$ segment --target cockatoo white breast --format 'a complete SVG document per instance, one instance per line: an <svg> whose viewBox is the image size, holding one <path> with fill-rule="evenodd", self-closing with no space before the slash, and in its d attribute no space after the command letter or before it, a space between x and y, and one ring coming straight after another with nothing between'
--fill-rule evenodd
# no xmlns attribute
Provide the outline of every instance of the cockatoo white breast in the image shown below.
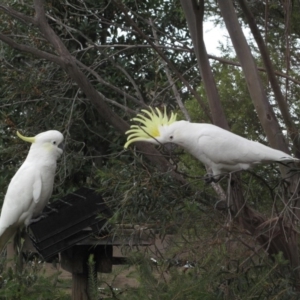
<svg viewBox="0 0 300 300"><path fill-rule="evenodd" d="M18 133L20 138L32 144L26 159L14 176L9 184L2 208L0 220L0 251L11 236L12 237L18 228L24 224L27 226L30 222L31 218L40 214L47 203L52 193L54 178L56 170L56 162L63 152L63 136L59 131L51 130L39 134L32 138L25 137Z"/></svg>
<svg viewBox="0 0 300 300"><path fill-rule="evenodd" d="M185 121L176 121L176 117L173 113L169 120L165 110L163 114L157 109L157 113L151 108L151 112L143 110L149 117L147 118L141 114L132 120L139 121L142 125L132 125L131 129L126 133L129 134L125 148L131 143L137 141L143 141L157 144L171 142L184 148L204 164L211 168L213 175L216 180L223 173L248 169L253 165L261 163L280 162L295 162L299 160L283 152L244 138L214 125L202 123L192 123Z"/></svg>

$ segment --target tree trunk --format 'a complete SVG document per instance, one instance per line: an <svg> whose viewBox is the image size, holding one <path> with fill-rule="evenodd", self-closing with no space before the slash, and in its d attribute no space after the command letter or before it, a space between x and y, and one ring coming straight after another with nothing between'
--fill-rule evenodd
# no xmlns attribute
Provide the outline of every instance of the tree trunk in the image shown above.
<svg viewBox="0 0 300 300"><path fill-rule="evenodd" d="M229 130L229 126L224 113L216 85L209 62L208 56L203 38L203 22L204 6L204 2L205 1L201 0L199 5L193 0L181 0L181 5L185 14L190 33L193 43L194 47L194 51L197 58L198 64L205 89L208 99L213 122L216 125L225 129Z"/></svg>
<svg viewBox="0 0 300 300"><path fill-rule="evenodd" d="M231 0L218 0L219 6L238 58L243 70L250 95L256 109L259 118L271 146L284 152L289 153L288 145L285 141L280 127L273 110L268 100L265 92L254 60L238 20ZM267 237L269 246L266 249L271 255L274 250L282 251L284 255L290 262L292 267L296 270L299 266L299 262L297 244L297 236L293 224L295 217L294 213L289 213L287 220L282 220L282 224L278 229L278 223L274 224L274 229L278 234L275 239L273 234ZM259 214L245 206L243 209L251 218L255 218L259 223L253 224L252 220L243 219L244 226L250 230L253 234L258 227L262 228L266 222L263 218L259 217ZM299 179L295 177L292 180L291 190L290 194L296 199L298 192L298 186L296 182ZM282 177L286 177L288 168L281 166ZM265 240L260 233L257 238L260 241ZM294 200L287 197L288 201Z"/></svg>
<svg viewBox="0 0 300 300"><path fill-rule="evenodd" d="M287 145L284 139L283 134L272 108L269 102L262 84L261 79L259 76L257 68L249 46L246 40L239 23L231 0L218 0L219 6L225 23L241 66L243 70L250 95L264 131L272 148L278 149L286 153L290 153Z"/></svg>
<svg viewBox="0 0 300 300"><path fill-rule="evenodd" d="M247 20L252 33L260 50L261 56L266 69L267 74L277 102L286 126L288 132L291 138L294 148L294 153L296 157L300 158L300 143L298 129L295 125L291 117L288 107L287 102L284 97L282 93L277 79L275 73L267 48L260 32L255 22L254 16L252 14L245 0L239 0L240 5Z"/></svg>

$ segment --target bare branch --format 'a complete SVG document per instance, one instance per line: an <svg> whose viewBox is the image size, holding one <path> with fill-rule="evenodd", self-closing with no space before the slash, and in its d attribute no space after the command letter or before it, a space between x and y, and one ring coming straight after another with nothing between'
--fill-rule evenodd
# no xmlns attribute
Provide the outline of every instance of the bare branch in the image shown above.
<svg viewBox="0 0 300 300"><path fill-rule="evenodd" d="M24 52L32 54L40 58L45 59L60 65L62 64L62 60L59 57L44 51L42 51L33 47L17 43L12 39L5 35L1 33L0 34L0 40L1 40L13 48Z"/></svg>
<svg viewBox="0 0 300 300"><path fill-rule="evenodd" d="M98 48L96 49L111 48L123 48L123 52L124 51L134 48L152 48L152 46L150 45L144 45L140 44L132 45L120 44L98 45L94 44L96 45L92 46ZM218 61L222 63L234 66L241 67L241 64L238 62L230 60L220 57L213 55L208 54L208 58L211 59ZM177 51L187 52L194 53L194 49L185 47L173 47L161 45L157 45L157 48L166 49ZM300 85L300 81L294 78L293 78L286 74L279 71L274 71L277 76L281 77L286 78L295 83ZM266 72L266 69L262 67L257 67L258 71Z"/></svg>
<svg viewBox="0 0 300 300"><path fill-rule="evenodd" d="M241 67L241 64L238 62L233 61L219 57L213 55L209 55L207 56L211 59L217 60L218 61L229 65ZM275 74L279 76L284 78L288 78L291 81L295 83L300 85L300 81L296 79L289 76L288 75L278 71L274 71ZM265 68L261 67L257 67L257 70L264 72L267 72Z"/></svg>
<svg viewBox="0 0 300 300"><path fill-rule="evenodd" d="M15 10L10 7L4 5L0 5L0 10L2 10L7 14L11 16L28 25L31 24L35 24L35 22L34 18L30 17L19 12Z"/></svg>
<svg viewBox="0 0 300 300"><path fill-rule="evenodd" d="M40 31L44 36L47 41L52 45L58 53L60 55L64 57L64 59L72 59L71 54L70 56L69 52L61 40L60 40L51 27L50 27L46 18L44 7L44 1L42 0L34 0L34 5L36 12L35 16L35 20L36 24Z"/></svg>
<svg viewBox="0 0 300 300"><path fill-rule="evenodd" d="M160 57L160 60L162 64L164 67L167 78L169 82L178 105L185 117L188 121L192 121L191 120L190 116L183 103L177 88L173 79L172 78L171 74L166 62ZM158 39L156 31L153 25L153 21L154 20L150 19L150 24L152 27L153 36L155 41L156 41L154 45L159 46L158 41Z"/></svg>
<svg viewBox="0 0 300 300"><path fill-rule="evenodd" d="M132 77L127 71L127 70L120 65L116 63L114 59L113 59L104 52L103 54L110 62L113 65L123 73L132 85L136 92L136 94L141 102L140 105L144 106L144 105L146 106L143 95L142 94L139 87L138 86L135 81ZM132 100L134 101L138 100L133 97L133 99ZM122 91L123 93L125 92L123 91ZM129 98L133 96L128 97ZM133 100L134 98L136 100Z"/></svg>
<svg viewBox="0 0 300 300"><path fill-rule="evenodd" d="M107 82L96 72L89 67L80 62L81 61L76 60L76 62L79 66L87 71L93 75L98 81L104 85L105 85L114 90L123 96L129 99L137 104L142 106L147 109L147 105L146 105L134 97L127 93L123 90Z"/></svg>
<svg viewBox="0 0 300 300"><path fill-rule="evenodd" d="M136 111L131 109L127 106L123 105L116 101L108 98L106 97L104 97L104 101L122 109L126 113L128 113L132 115L136 115L137 113Z"/></svg>
<svg viewBox="0 0 300 300"><path fill-rule="evenodd" d="M128 21L138 34L146 40L151 46L161 57L167 64L168 66L185 85L187 88L191 93L197 100L199 104L208 118L211 120L211 116L204 102L201 98L199 94L193 89L189 83L182 75L178 70L176 67L166 56L153 42L147 35L142 32L142 31L137 25L130 17L128 14L128 8L124 6L124 4L117 0L114 0L114 2L125 15L126 20Z"/></svg>

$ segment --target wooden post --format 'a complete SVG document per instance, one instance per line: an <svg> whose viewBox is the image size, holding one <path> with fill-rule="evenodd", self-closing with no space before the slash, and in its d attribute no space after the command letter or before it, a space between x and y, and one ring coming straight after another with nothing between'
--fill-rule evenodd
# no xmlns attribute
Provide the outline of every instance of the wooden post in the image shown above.
<svg viewBox="0 0 300 300"><path fill-rule="evenodd" d="M89 294L89 277L88 260L90 254L94 254L95 263L94 267L96 268L91 272L97 276L97 271L99 272L108 273L112 271L112 246L110 245L105 246L83 245L76 245L66 250L61 253L61 264L62 268L72 273L72 300L86 300L90 299Z"/></svg>
<svg viewBox="0 0 300 300"><path fill-rule="evenodd" d="M113 249L112 245L107 245L105 246L97 246L95 249L95 255L96 267L96 271L102 273L110 273L112 272L112 268L113 262L112 264L113 253Z"/></svg>
<svg viewBox="0 0 300 300"><path fill-rule="evenodd" d="M22 272L23 268L23 257L21 251L22 253L20 242L20 231L17 231L16 235L11 239L7 245L6 252L7 250L7 256L6 254L7 262L6 266L7 268L11 268L16 272Z"/></svg>
<svg viewBox="0 0 300 300"><path fill-rule="evenodd" d="M72 273L72 300L89 300L88 293L88 264L87 266L88 260L89 250L90 246L86 245L76 245L71 248L61 253L61 262L62 268Z"/></svg>
<svg viewBox="0 0 300 300"><path fill-rule="evenodd" d="M7 253L6 257L7 261L6 265L8 269L9 268L11 267L13 270L15 266L15 261L16 253L13 240L11 240L7 245L6 249Z"/></svg>
<svg viewBox="0 0 300 300"><path fill-rule="evenodd" d="M88 273L77 273L73 272L72 275L72 300L87 300L89 299L88 292Z"/></svg>

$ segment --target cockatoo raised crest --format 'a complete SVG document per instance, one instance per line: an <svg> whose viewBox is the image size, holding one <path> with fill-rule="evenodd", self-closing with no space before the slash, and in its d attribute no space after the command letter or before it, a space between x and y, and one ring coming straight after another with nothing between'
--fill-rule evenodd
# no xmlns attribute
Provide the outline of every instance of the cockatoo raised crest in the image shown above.
<svg viewBox="0 0 300 300"><path fill-rule="evenodd" d="M262 163L281 162L299 162L299 160L283 152L244 138L214 125L202 123L191 123L187 121L176 121L176 114L171 114L169 119L165 108L163 113L156 107L156 112L150 107L150 111L146 110L142 110L147 116L139 114L131 120L141 123L141 125L131 125L131 129L125 133L128 134L127 141L124 147L127 148L131 143L139 141L148 142L155 144L162 144L170 142L178 145L182 147L211 169L213 174L207 177L207 182L218 181L222 174L235 171L245 170L256 164Z"/></svg>
<svg viewBox="0 0 300 300"><path fill-rule="evenodd" d="M2 208L0 220L0 252L11 237L13 237L19 227L25 224L27 227L30 223L30 220L38 216L47 204L52 193L55 173L56 169L56 162L63 152L63 145L64 137L59 131L53 130L40 133L34 137L26 137L17 132L18 137L27 142L32 143L26 159L22 165L11 180L7 190Z"/></svg>
<svg viewBox="0 0 300 300"><path fill-rule="evenodd" d="M165 106L163 114L157 107L155 112L150 106L150 111L144 109L142 110L148 117L148 118L140 114L137 115L137 117L133 118L132 121L137 121L144 125L131 125L131 129L125 133L129 135L127 139L127 142L124 147L126 148L132 143L138 141L145 141L153 143L158 144L156 138L161 138L161 128L166 127L172 124L176 121L177 115L172 112L169 119L166 110Z"/></svg>

